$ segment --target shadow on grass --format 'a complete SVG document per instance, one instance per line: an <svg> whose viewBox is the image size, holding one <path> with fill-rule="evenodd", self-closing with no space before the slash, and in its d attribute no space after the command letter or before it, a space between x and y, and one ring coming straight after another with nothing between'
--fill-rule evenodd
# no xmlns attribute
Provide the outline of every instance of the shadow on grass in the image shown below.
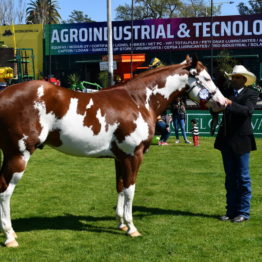
<svg viewBox="0 0 262 262"><path fill-rule="evenodd" d="M65 216L47 217L37 217L23 218L13 219L12 222L16 232L26 232L36 230L45 230L49 229L54 230L68 230L87 231L100 233L123 234L117 231L115 227L109 227L95 226L93 222L106 221L114 221L112 225L116 224L116 220L115 217L107 216L102 216L98 217L92 216L79 216L68 214L63 215ZM137 206L133 206L133 213L136 218L149 216L156 215L164 215L185 216L198 217L213 218L217 219L219 217L215 215L211 215L200 213L194 213L186 211L174 210L151 207Z"/></svg>
<svg viewBox="0 0 262 262"><path fill-rule="evenodd" d="M133 206L133 213L135 216L136 217L142 217L154 215L167 215L182 216L201 217L209 218L213 218L217 219L218 217L218 215L212 215L200 213L193 213L191 212L178 210L164 209L152 207L137 206ZM145 214L136 214L136 212L140 212Z"/></svg>
<svg viewBox="0 0 262 262"><path fill-rule="evenodd" d="M93 222L104 221L115 221L116 225L116 221L115 217L107 216L96 217L92 216L79 216L68 214L63 215L65 216L47 217L39 217L21 218L13 219L12 222L14 228L16 232L25 232L37 230L69 230L86 231L99 233L122 234L121 232L118 232L116 227L108 227L96 226L92 224Z"/></svg>

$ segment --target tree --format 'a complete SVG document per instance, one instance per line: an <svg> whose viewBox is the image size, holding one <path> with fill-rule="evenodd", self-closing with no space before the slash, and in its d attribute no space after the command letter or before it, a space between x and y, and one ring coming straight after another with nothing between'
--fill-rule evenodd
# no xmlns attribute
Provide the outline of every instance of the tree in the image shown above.
<svg viewBox="0 0 262 262"><path fill-rule="evenodd" d="M14 23L15 16L14 11L14 1L12 0L0 0L0 13L1 25L9 25L13 23Z"/></svg>
<svg viewBox="0 0 262 262"><path fill-rule="evenodd" d="M233 66L237 64L237 63L236 59L232 57L232 56L228 50L221 50L218 54L218 58L216 59L217 65L217 69L223 76L225 73L226 72L232 72Z"/></svg>
<svg viewBox="0 0 262 262"><path fill-rule="evenodd" d="M60 21L61 17L58 11L59 7L56 0L32 0L29 4L29 6L26 10L27 15L26 19L26 23L28 24L32 23L33 24L58 24Z"/></svg>
<svg viewBox="0 0 262 262"><path fill-rule="evenodd" d="M17 13L16 11L17 15L17 23L19 24L23 24L24 22L25 17L26 13L26 7L25 0L19 0L18 2Z"/></svg>
<svg viewBox="0 0 262 262"><path fill-rule="evenodd" d="M14 4L14 0L0 0L0 25L9 25L17 23L19 24L23 23L24 18L25 14L25 0L19 0L17 5Z"/></svg>
<svg viewBox="0 0 262 262"><path fill-rule="evenodd" d="M169 18L175 16L175 13L177 9L177 7L182 5L182 2L179 0L153 0L155 1L149 0L134 0L134 12L133 10L134 19L148 19ZM123 5L121 5L116 8L116 12L117 14L116 19L119 20L130 20L131 18L131 6L127 4Z"/></svg>
<svg viewBox="0 0 262 262"><path fill-rule="evenodd" d="M262 12L262 0L248 0L249 6L242 2L237 5L239 12L240 15L246 15L257 14L261 14Z"/></svg>
<svg viewBox="0 0 262 262"><path fill-rule="evenodd" d="M69 16L69 19L61 22L64 23L79 23L90 22L94 22L94 21L81 11L75 10L73 10Z"/></svg>
<svg viewBox="0 0 262 262"><path fill-rule="evenodd" d="M190 0L187 2L179 0L154 0L156 1L148 0L134 0L134 7L133 12L134 20L166 18L181 17L190 17L211 16L211 7L209 3L208 4L203 0L198 1ZM116 20L131 20L131 6L127 4L123 5L119 5L116 9ZM213 15L219 15L220 11L221 5L215 5L213 8Z"/></svg>
<svg viewBox="0 0 262 262"><path fill-rule="evenodd" d="M191 1L187 3L182 5L183 6L178 7L178 17L210 17L211 15L211 7L210 2L207 3L203 0L196 1L192 0L189 0ZM212 15L215 16L219 15L221 13L221 9L222 3L220 5L218 1L218 4L214 4L212 10Z"/></svg>

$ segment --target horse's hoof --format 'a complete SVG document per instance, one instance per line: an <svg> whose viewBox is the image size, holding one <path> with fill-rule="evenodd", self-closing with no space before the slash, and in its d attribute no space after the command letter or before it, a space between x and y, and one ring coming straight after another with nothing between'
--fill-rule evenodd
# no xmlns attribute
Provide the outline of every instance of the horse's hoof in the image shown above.
<svg viewBox="0 0 262 262"><path fill-rule="evenodd" d="M143 236L137 231L134 232L129 234L131 237L136 237Z"/></svg>
<svg viewBox="0 0 262 262"><path fill-rule="evenodd" d="M12 241L5 244L5 246L9 248L12 247L12 248L17 247L19 246L18 242L15 240Z"/></svg>
<svg viewBox="0 0 262 262"><path fill-rule="evenodd" d="M128 231L128 227L126 226L122 226L124 227L119 227L119 230L126 232Z"/></svg>

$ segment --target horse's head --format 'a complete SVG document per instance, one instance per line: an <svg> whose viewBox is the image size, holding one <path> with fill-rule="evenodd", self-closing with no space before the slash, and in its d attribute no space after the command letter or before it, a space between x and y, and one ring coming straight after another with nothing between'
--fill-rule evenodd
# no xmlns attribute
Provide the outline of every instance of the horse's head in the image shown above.
<svg viewBox="0 0 262 262"><path fill-rule="evenodd" d="M198 103L202 106L205 106L212 109L212 111L217 112L222 111L225 107L226 102L226 98L222 94L218 88L214 83L205 66L195 57L192 58L192 60L187 57L186 62L188 66L187 70L189 71L188 85L189 87L187 91L189 98Z"/></svg>

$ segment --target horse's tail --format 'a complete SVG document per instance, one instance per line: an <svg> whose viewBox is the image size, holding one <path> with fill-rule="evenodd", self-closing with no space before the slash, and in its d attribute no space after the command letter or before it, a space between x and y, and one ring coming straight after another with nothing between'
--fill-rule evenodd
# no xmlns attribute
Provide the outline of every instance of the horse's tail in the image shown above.
<svg viewBox="0 0 262 262"><path fill-rule="evenodd" d="M3 152L0 147L0 171L2 168L4 156Z"/></svg>
<svg viewBox="0 0 262 262"><path fill-rule="evenodd" d="M3 153L1 149L0 150L0 171L2 166L3 160Z"/></svg>

